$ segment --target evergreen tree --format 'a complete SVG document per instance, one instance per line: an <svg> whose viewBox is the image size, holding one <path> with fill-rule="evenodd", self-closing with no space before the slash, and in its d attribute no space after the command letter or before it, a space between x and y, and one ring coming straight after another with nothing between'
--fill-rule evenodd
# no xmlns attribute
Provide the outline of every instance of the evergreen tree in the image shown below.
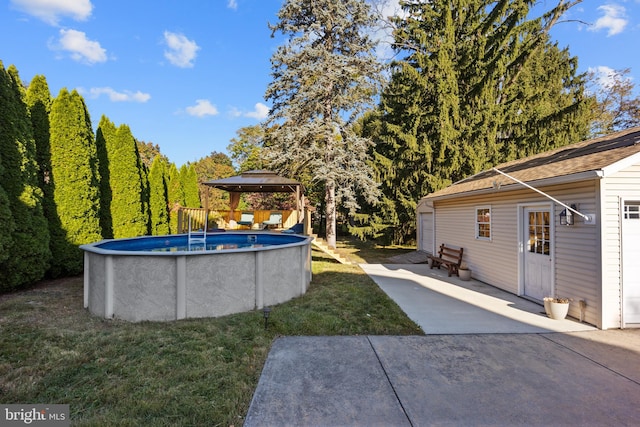
<svg viewBox="0 0 640 427"><path fill-rule="evenodd" d="M49 247L49 233L42 205L42 191L38 185L38 175L36 147L29 111L26 102L26 92L15 67L11 65L7 71L0 61L0 154L0 230L2 231L0 239L0 290L7 290L35 282L43 277L49 265L51 254Z"/></svg>
<svg viewBox="0 0 640 427"><path fill-rule="evenodd" d="M139 158L135 140L128 125L120 125L117 129L104 115L99 124L99 133L104 138L107 156L108 170L108 180L103 177L101 181L108 182L110 190L111 200L107 203L111 213L111 220L114 238L119 238L141 236L147 234L149 217L147 209L144 177L141 168L141 162Z"/></svg>
<svg viewBox="0 0 640 427"><path fill-rule="evenodd" d="M169 220L170 232L174 234L178 233L178 211L180 207L185 205L184 196L184 192L181 184L179 171L174 163L170 163L166 172L167 184L167 194L170 216Z"/></svg>
<svg viewBox="0 0 640 427"><path fill-rule="evenodd" d="M558 0L556 6L539 18L528 19L534 0L435 0L428 2L401 2L406 15L397 21L396 46L405 57L393 64L391 80L382 95L379 110L363 123L363 134L377 139L373 157L384 195L383 208L390 217L385 220L392 241L401 242L412 237L415 230L415 208L420 197L498 163L546 150L583 139L588 131L588 101L584 95L584 76L577 74L577 60L550 42L548 32L560 16L577 1ZM369 216L368 227L356 231L365 234L381 233L380 217Z"/></svg>
<svg viewBox="0 0 640 427"><path fill-rule="evenodd" d="M184 195L184 206L192 208L200 208L201 204L199 190L198 177L195 169L192 164L181 165L180 172L180 180Z"/></svg>
<svg viewBox="0 0 640 427"><path fill-rule="evenodd" d="M163 157L159 156L155 156L152 163L149 174L149 197L151 224L150 226L152 235L165 235L169 234L169 214L168 207L166 171L167 163Z"/></svg>
<svg viewBox="0 0 640 427"><path fill-rule="evenodd" d="M111 141L112 146L116 137L117 128L114 123L110 121L107 117L103 115L98 125L96 133L96 147L98 159L98 167L100 179L100 220L101 230L103 238L108 239L114 238L113 222L111 205L112 196L108 145L110 144L106 141Z"/></svg>
<svg viewBox="0 0 640 427"><path fill-rule="evenodd" d="M373 101L379 82L381 68L374 54L374 45L367 35L376 22L365 0L319 0L311 2L307 0L286 0L278 14L279 22L271 28L274 34L280 32L288 37L288 42L278 48L272 59L273 80L268 86L266 97L274 102L267 123L267 149L265 153L271 167L298 178L304 173L310 174L314 182L323 183L325 192L326 238L329 246L336 247L336 210L339 202L353 214L359 206L355 200L358 194L373 204L378 196L377 185L372 178L372 171L366 161L370 140L356 135L353 128L354 121Z"/></svg>
<svg viewBox="0 0 640 427"><path fill-rule="evenodd" d="M61 227L52 235L55 272L63 274L79 274L83 267L83 257L78 245L94 242L102 239L100 224L100 194L97 151L89 115L84 101L77 91L70 92L66 89L62 89L54 100L51 109L50 119L51 169L54 188L54 198Z"/></svg>
<svg viewBox="0 0 640 427"><path fill-rule="evenodd" d="M53 196L54 188L51 173L50 132L50 127L49 118L52 100L48 85L45 77L41 75L35 75L28 86L26 99L30 113L36 147L36 160L38 168L38 180L43 196L42 202L44 215L47 221L47 226L49 231L49 235L60 229L60 225ZM50 238L50 246L52 241Z"/></svg>

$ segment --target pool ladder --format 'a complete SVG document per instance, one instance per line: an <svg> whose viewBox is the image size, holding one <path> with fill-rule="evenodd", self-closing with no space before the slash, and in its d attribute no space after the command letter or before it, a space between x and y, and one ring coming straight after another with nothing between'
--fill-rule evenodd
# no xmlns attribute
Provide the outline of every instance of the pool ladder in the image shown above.
<svg viewBox="0 0 640 427"><path fill-rule="evenodd" d="M197 231L192 230L192 219L189 214L188 231L188 243L189 249L193 243L198 245L202 244L206 249L207 225L205 220L204 230L195 230Z"/></svg>

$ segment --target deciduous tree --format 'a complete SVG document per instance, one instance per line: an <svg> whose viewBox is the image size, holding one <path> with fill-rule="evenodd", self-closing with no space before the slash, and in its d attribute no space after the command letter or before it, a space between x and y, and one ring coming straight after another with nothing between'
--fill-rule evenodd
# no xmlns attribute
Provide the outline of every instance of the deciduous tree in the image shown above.
<svg viewBox="0 0 640 427"><path fill-rule="evenodd" d="M595 70L589 71L589 89L595 98L595 104L592 110L593 116L591 129L593 136L599 136L640 125L640 96L634 96L635 84L629 76L630 68L620 70L603 70L599 72Z"/></svg>

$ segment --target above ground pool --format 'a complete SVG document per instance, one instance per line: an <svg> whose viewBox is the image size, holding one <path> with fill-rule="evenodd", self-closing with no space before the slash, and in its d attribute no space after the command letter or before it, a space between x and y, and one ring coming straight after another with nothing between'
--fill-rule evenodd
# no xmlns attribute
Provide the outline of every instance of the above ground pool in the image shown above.
<svg viewBox="0 0 640 427"><path fill-rule="evenodd" d="M305 293L311 280L311 238L307 236L264 232L258 233L225 232L194 235L150 236L126 239L108 240L81 246L84 251L84 305L91 313L107 318L118 318L131 321L161 321L203 317L215 317L257 309L287 301Z"/></svg>

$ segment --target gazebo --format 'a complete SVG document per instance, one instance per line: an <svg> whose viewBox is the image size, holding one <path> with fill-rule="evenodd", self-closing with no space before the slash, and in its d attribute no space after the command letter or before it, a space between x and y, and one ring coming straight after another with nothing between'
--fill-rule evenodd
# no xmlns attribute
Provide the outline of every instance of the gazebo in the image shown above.
<svg viewBox="0 0 640 427"><path fill-rule="evenodd" d="M228 222L234 221L238 221L236 210L238 206L241 193L254 193L258 192L269 193L282 192L295 193L296 197L296 214L294 218L292 215L283 220L283 226L292 225L301 222L305 219L304 210L304 196L302 190L302 184L297 181L277 175L276 173L268 170L251 170L236 176L203 182L203 184L217 189L225 190L229 192L230 200L230 209ZM259 223L269 218L269 211L255 211L255 218L254 222ZM303 227L306 231L307 226Z"/></svg>

